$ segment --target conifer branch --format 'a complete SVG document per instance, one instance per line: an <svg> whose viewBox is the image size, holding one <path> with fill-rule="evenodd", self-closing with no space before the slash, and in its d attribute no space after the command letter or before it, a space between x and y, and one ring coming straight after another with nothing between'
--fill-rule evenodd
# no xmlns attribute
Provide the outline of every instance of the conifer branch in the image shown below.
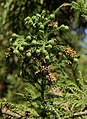
<svg viewBox="0 0 87 119"><path fill-rule="evenodd" d="M87 115L87 110L83 111L85 112L80 112L74 113L74 115L72 116L76 117L84 115Z"/></svg>
<svg viewBox="0 0 87 119"><path fill-rule="evenodd" d="M61 5L54 11L54 13L52 14L56 15L62 7L70 6L73 5L69 3L65 3Z"/></svg>
<svg viewBox="0 0 87 119"><path fill-rule="evenodd" d="M8 115L14 117L19 118L21 118L24 117L19 114L6 108L7 107L3 107L1 110L2 114Z"/></svg>

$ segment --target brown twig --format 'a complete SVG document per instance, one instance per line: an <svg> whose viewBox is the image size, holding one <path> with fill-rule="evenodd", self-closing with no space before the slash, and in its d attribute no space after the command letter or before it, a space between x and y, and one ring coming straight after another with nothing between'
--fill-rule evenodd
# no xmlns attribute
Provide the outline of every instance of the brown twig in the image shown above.
<svg viewBox="0 0 87 119"><path fill-rule="evenodd" d="M2 107L1 112L3 113L1 114L5 114L13 117L24 119L22 118L24 117L19 114L15 112L8 109L6 108L8 107Z"/></svg>

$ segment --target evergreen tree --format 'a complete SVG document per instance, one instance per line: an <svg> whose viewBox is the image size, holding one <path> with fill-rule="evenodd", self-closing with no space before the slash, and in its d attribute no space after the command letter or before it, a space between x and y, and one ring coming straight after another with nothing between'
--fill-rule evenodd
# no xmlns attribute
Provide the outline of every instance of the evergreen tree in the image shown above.
<svg viewBox="0 0 87 119"><path fill-rule="evenodd" d="M15 90L16 88L16 94L14 95L15 101L14 103L18 103L18 105L14 105L8 102L10 107L6 106L1 108L2 113L5 113L3 109L6 108L11 113L6 114L10 116L9 118L38 118L48 119L62 118L74 118L78 117L86 118L86 111L86 94L87 92L86 85L81 74L82 73L77 70L79 56L78 56L76 51L72 48L77 48L78 45L75 45L76 41L75 39L75 43L72 37L73 35L76 40L81 30L76 30L81 26L79 21L79 26L75 26L74 33L72 33L72 28L78 21L74 24L70 26L70 31L67 25L74 22L67 20L61 21L62 17L61 16L62 12L67 13L67 9L73 11L77 14L77 18L86 18L86 7L85 5L86 1L81 0L83 1L69 3L65 3L59 6L55 11L50 11L53 13L48 12L47 8L44 10L40 9L44 7L46 1L42 2L37 1L33 2L33 1L29 2L26 0L21 2L15 1L17 2L12 1L6 2L4 7L8 10L4 12L3 17L3 23L5 28L8 22L12 32L16 32L12 36L9 43L6 47L11 46L7 49L10 50L6 53L7 61L6 68L9 64L8 71L6 74L7 80L12 80L9 88ZM32 10L26 13L26 9L32 3L36 5L40 3L43 7L39 6L34 10L33 14L29 14ZM19 114L12 112L13 108L16 112L18 109ZM11 8L13 14L8 14L10 13L8 8ZM2 99L2 104L6 103L6 100ZM14 7L18 11L13 13ZM15 19L13 19L13 16L18 17ZM13 64L13 70L10 69ZM9 30L7 36L9 35ZM22 87L24 89L21 91ZM73 17L72 15L69 17ZM5 16L9 16L8 18ZM77 39L77 43L79 43L78 41ZM25 16L30 15L27 17Z"/></svg>

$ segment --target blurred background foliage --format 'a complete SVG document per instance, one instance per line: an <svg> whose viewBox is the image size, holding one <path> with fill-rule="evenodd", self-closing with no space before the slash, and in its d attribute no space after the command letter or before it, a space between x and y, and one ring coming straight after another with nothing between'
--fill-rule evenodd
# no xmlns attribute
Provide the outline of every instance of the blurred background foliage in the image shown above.
<svg viewBox="0 0 87 119"><path fill-rule="evenodd" d="M16 33L20 35L27 35L28 29L26 29L24 23L24 19L28 16L32 17L31 16L37 13L41 13L42 9L46 10L46 14L48 15L52 13L55 10L62 4L66 2L70 3L73 1L71 0L0 0L0 98L6 97L7 99L11 101L15 101L17 103L20 98L16 97L15 93L19 93L20 92L22 93L24 87L27 86L27 83L23 83L23 82L22 78L18 78L17 76L19 64L18 66L18 58L17 56L13 54L9 57L7 58L6 56L8 55L7 52L9 50L8 48L10 45L9 39L10 39L13 33ZM85 32L87 25L86 10L87 12L86 5L86 0L81 0L80 2L77 0L76 0L73 3L76 9L69 7L62 7L57 15L56 14L55 20L58 21L58 26L60 26L62 24L68 25L70 30L62 32L60 31L58 36L61 44L72 47L74 49L78 52L77 53L80 57L76 71L77 72L79 73L77 75L79 80L83 81L81 82L83 86L84 95L86 95L87 94L87 90L85 91L87 83L87 50L87 45L86 32ZM68 84L68 82L64 83L66 84L61 84L61 85L64 89L65 85L69 85ZM65 99L66 100L68 100L68 94L66 94ZM83 93L81 93L80 97L83 96ZM73 75L71 75L71 80L73 77ZM84 110L84 105L86 104L83 104L83 108ZM68 69L66 69L67 71L68 73ZM61 116L61 112L60 110L60 114ZM78 3L80 4L75 4ZM74 97L73 100L74 102ZM80 5L80 9L79 7ZM80 10L81 8L81 12Z"/></svg>

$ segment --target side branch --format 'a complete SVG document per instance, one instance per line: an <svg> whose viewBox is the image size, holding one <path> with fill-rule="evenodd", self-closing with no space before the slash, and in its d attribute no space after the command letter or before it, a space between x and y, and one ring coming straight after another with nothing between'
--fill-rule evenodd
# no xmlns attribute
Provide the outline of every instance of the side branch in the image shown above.
<svg viewBox="0 0 87 119"><path fill-rule="evenodd" d="M72 6L73 5L69 3L65 3L61 5L59 6L61 7L59 7L55 10L53 14L55 14L56 15L62 7L68 6Z"/></svg>
<svg viewBox="0 0 87 119"><path fill-rule="evenodd" d="M87 115L87 110L83 111L85 112L79 112L74 114L73 116L76 117L84 115Z"/></svg>
<svg viewBox="0 0 87 119"><path fill-rule="evenodd" d="M24 117L19 114L6 108L4 106L1 110L2 115L3 114L8 115L12 117L21 118L22 119Z"/></svg>

